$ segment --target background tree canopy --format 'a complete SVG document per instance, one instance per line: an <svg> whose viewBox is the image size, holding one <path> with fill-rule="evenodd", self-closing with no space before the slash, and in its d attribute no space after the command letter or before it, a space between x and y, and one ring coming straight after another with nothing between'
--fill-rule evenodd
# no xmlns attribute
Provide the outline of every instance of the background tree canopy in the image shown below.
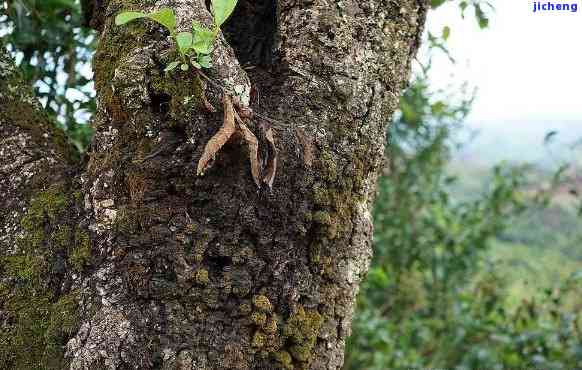
<svg viewBox="0 0 582 370"><path fill-rule="evenodd" d="M79 152L84 152L90 140L92 129L86 124L94 110L94 92L90 64L96 38L91 30L82 27L82 16L79 1L73 0L5 0L0 8L0 34L16 57L16 61L27 79L34 83L35 90L43 105L61 127L67 132L68 136Z"/></svg>
<svg viewBox="0 0 582 370"><path fill-rule="evenodd" d="M573 247L582 237L574 231L580 226L579 220L550 202L550 192L560 181L563 170L556 173L546 189L533 188L531 183L539 183L542 175L531 172L531 168L499 166L485 176L487 185L484 191L461 191L463 180L450 175L451 152L457 147L456 134L471 108L473 93L464 87L444 91L433 88L429 82L431 59L423 61L401 101L400 110L388 133L385 174L381 180L375 215L375 253L372 268L360 294L358 309L346 358L345 369L427 368L434 367L469 369L542 368L569 369L582 368L581 273L564 274L558 282L541 281L517 299L512 287L511 267L503 263L510 260L526 246L522 259L545 258L539 251L550 243L561 252L578 261L582 260L580 249ZM32 82L41 101L81 154L86 150L91 138L90 117L95 110L90 65L95 38L92 32L82 27L80 4L74 0L4 0L0 9L0 32L27 79ZM493 4L476 0L455 2L460 12L483 28L488 27ZM453 60L454 50L447 49L447 40L453 29L445 27L440 34L427 33L426 46L434 52L445 52ZM555 228L543 229L548 212L560 220ZM435 11L447 0L431 0ZM566 241L554 238L557 233L568 236ZM559 227L569 227L567 234Z"/></svg>
<svg viewBox="0 0 582 370"><path fill-rule="evenodd" d="M490 174L476 174L484 182L476 186L470 177L476 175L466 168L451 168L451 154L458 146L458 132L470 110L473 97L464 86L443 91L430 86L431 63L430 55L443 51L454 64L454 50L447 49L447 39L454 30L446 26L439 35L428 33L429 56L401 100L400 112L388 132L389 144L386 149L387 164L375 210L375 253L372 268L360 294L358 312L349 346L346 369L448 368L463 369L498 369L537 368L572 369L582 367L581 274L573 269L581 266L579 250L580 232L572 232L572 224L579 229L580 222L575 213L553 203L553 191L562 184L565 166L554 172L540 172L530 166L497 165ZM458 1L459 9L468 19L470 6L480 28L487 28L492 7L490 3ZM532 286L524 292L514 290L525 277L515 263L529 267L537 263L546 267L546 274L529 276ZM553 262L547 259L547 249L553 249L561 257ZM577 261L572 266L562 263L574 254ZM564 271L560 279L552 279L550 271ZM433 7L441 6L445 1L432 1ZM547 227L548 219L554 219L555 227ZM556 237L556 233L567 236L568 241Z"/></svg>

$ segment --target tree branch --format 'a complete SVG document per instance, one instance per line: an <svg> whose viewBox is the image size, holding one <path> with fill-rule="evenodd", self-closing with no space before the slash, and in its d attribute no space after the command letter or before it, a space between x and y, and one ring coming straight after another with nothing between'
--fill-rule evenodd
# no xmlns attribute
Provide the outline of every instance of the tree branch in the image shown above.
<svg viewBox="0 0 582 370"><path fill-rule="evenodd" d="M0 368L65 368L63 348L71 334L77 330L77 296L72 293L73 279L82 272L91 257L91 240L81 221L84 213L80 204L83 198L75 190L78 186L76 166L70 160L70 148L67 144L63 131L57 128L41 107L31 88L22 78L3 45L0 45Z"/></svg>
<svg viewBox="0 0 582 370"><path fill-rule="evenodd" d="M40 105L31 88L22 78L5 47L0 40L0 231L0 252L14 251L14 237L19 234L21 216L29 198L53 184L66 178L72 170L70 150L63 132L55 127Z"/></svg>

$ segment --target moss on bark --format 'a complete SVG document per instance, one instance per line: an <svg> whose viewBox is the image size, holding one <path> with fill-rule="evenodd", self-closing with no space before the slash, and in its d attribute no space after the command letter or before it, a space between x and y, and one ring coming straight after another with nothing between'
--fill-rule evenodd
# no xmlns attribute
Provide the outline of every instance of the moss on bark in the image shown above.
<svg viewBox="0 0 582 370"><path fill-rule="evenodd" d="M21 220L23 233L18 240L16 253L2 257L0 263L3 279L0 289L0 307L8 316L10 324L0 334L0 367L7 369L63 369L66 365L64 359L64 346L68 338L76 332L79 324L78 303L79 298L76 292L71 290L66 271L80 271L90 263L90 240L88 235L75 224L75 220L71 218L71 209L75 209L74 201L62 186L54 186L38 194L30 201L27 212Z"/></svg>

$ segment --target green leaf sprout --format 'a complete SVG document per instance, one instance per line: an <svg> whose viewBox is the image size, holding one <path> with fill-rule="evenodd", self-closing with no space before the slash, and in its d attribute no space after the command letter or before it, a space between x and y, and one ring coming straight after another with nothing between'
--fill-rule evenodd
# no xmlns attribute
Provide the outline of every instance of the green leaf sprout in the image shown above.
<svg viewBox="0 0 582 370"><path fill-rule="evenodd" d="M155 12L147 14L143 12L129 11L119 13L114 20L116 25L124 25L134 20L145 18L157 22L168 30L177 47L180 59L169 63L163 71L170 72L180 66L181 70L185 71L189 70L190 65L197 69L207 68L211 68L212 64L212 59L211 54L214 48L214 44L221 26L232 14L237 4L237 0L212 0L211 6L214 24L212 29L207 28L195 20L192 25L192 32L176 32L177 21L173 9L165 7Z"/></svg>
<svg viewBox="0 0 582 370"><path fill-rule="evenodd" d="M230 16L234 10L236 4L236 0L212 0L212 12L214 17L214 21L216 28L219 28Z"/></svg>

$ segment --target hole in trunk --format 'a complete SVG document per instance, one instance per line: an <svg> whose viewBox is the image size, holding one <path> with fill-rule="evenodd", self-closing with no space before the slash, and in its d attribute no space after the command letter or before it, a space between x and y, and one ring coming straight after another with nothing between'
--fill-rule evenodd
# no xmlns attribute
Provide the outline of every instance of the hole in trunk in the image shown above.
<svg viewBox="0 0 582 370"><path fill-rule="evenodd" d="M158 94L152 93L151 96L152 105L152 109L153 113L164 115L168 113L169 109L169 105L171 100L171 96L167 94Z"/></svg>
<svg viewBox="0 0 582 370"><path fill-rule="evenodd" d="M223 28L226 39L233 48L241 65L248 65L265 66L274 65L276 56L274 48L277 34L277 21L276 2L273 0L240 0L233 14Z"/></svg>
<svg viewBox="0 0 582 370"><path fill-rule="evenodd" d="M228 256L209 255L211 256L208 256L208 265L211 270L216 271L222 271L223 269L224 268L232 265L232 258Z"/></svg>

